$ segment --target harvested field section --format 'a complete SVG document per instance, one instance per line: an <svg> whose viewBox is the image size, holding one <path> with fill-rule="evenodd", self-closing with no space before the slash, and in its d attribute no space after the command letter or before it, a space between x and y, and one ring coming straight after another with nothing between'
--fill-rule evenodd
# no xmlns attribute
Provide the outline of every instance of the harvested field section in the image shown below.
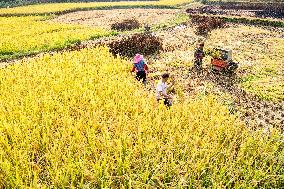
<svg viewBox="0 0 284 189"><path fill-rule="evenodd" d="M242 2L212 2L207 5L201 5L194 8L190 8L186 11L190 13L196 12L194 13L196 13L220 15L242 16L254 17L263 18L267 18L284 19L284 3L282 2L267 3L261 2L256 3Z"/></svg>
<svg viewBox="0 0 284 189"><path fill-rule="evenodd" d="M119 22L124 19L130 19L134 18L138 20L142 24L146 24L153 25L165 22L174 18L175 18L176 14L180 12L180 10L174 9L115 9L111 10L102 10L84 11L76 12L63 15L59 16L52 21L63 23L79 24L96 27L101 27L106 29L110 29L112 24Z"/></svg>

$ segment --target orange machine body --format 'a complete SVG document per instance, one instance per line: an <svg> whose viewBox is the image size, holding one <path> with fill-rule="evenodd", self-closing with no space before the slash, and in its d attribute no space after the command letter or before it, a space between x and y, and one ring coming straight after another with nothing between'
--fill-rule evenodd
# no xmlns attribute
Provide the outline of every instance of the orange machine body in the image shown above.
<svg viewBox="0 0 284 189"><path fill-rule="evenodd" d="M221 59L218 59L214 58L212 59L211 60L211 64L213 67L215 69L221 71L219 70L226 69L228 67L228 63L225 61Z"/></svg>

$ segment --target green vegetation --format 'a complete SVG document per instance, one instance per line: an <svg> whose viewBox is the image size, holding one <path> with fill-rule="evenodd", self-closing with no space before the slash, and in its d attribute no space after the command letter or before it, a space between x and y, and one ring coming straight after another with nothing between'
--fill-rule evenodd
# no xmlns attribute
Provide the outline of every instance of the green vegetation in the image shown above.
<svg viewBox="0 0 284 189"><path fill-rule="evenodd" d="M157 24L157 25L153 27L153 30L156 31L160 29L163 29L173 27L178 25L189 21L189 17L188 15L183 13L178 13L180 14L177 14L175 18L164 23Z"/></svg>
<svg viewBox="0 0 284 189"><path fill-rule="evenodd" d="M247 24L254 25L268 26L277 27L284 27L284 23L283 21L279 21L268 19L251 18L232 17L225 16L221 16L221 18L228 22L237 23Z"/></svg>

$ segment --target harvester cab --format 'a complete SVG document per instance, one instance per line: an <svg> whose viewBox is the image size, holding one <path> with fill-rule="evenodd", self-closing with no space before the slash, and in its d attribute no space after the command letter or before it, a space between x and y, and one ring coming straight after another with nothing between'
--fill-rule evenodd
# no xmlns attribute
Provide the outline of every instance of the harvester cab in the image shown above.
<svg viewBox="0 0 284 189"><path fill-rule="evenodd" d="M235 71L238 67L238 63L232 61L232 50L228 50L220 48L214 48L212 53L211 51L211 55L212 57L211 60L211 67L212 71L216 72L229 73L234 73Z"/></svg>

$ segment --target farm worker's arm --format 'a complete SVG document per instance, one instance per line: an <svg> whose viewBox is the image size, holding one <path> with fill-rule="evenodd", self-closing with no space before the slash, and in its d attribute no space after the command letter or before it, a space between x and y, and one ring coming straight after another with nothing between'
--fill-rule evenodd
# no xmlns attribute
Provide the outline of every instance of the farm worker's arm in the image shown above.
<svg viewBox="0 0 284 189"><path fill-rule="evenodd" d="M146 73L146 75L149 71L148 65L145 63L144 65L144 69Z"/></svg>
<svg viewBox="0 0 284 189"><path fill-rule="evenodd" d="M134 65L131 71L131 73L135 72L136 69Z"/></svg>
<svg viewBox="0 0 284 189"><path fill-rule="evenodd" d="M204 50L202 50L202 58L205 57L206 54Z"/></svg>
<svg viewBox="0 0 284 189"><path fill-rule="evenodd" d="M172 82L168 87L168 89L170 89L174 86L175 82L174 78Z"/></svg>
<svg viewBox="0 0 284 189"><path fill-rule="evenodd" d="M160 92L160 95L168 99L172 99L172 96L162 92Z"/></svg>
<svg viewBox="0 0 284 189"><path fill-rule="evenodd" d="M160 96L164 97L168 99L171 99L172 97L173 96L169 95L165 92L163 92L162 85L158 85L157 88L157 90Z"/></svg>
<svg viewBox="0 0 284 189"><path fill-rule="evenodd" d="M194 57L197 58L198 54L198 49L195 49L194 53Z"/></svg>

